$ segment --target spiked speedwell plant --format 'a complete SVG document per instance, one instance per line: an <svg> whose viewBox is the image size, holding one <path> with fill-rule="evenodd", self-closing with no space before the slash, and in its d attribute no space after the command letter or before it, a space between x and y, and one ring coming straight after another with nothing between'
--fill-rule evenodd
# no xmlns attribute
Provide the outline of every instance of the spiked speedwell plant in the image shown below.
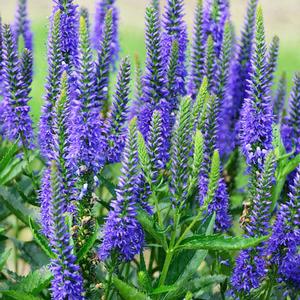
<svg viewBox="0 0 300 300"><path fill-rule="evenodd" d="M31 118L29 102L33 78L33 37L27 12L27 0L19 0L13 25L0 24L0 129L1 139L0 156L0 299L34 300L41 299L67 300L88 299L163 300L192 299L300 299L300 75L296 74L287 110L287 81L285 73L280 77L278 87L274 89L279 46L279 37L274 37L270 45L266 42L262 9L256 0L249 0L244 27L238 40L230 18L228 0L197 0L192 38L188 40L188 29L184 19L184 0L167 0L163 10L159 1L152 1L146 10L146 62L142 64L137 55L133 67L129 56L120 60L117 0L97 0L95 21L92 25L87 9L78 7L73 0L54 0L50 21L48 45L48 69L41 117L36 132ZM31 231L28 242L21 238L21 233ZM131 81L134 76L135 91L131 94ZM116 75L116 84L112 87L112 77Z"/></svg>

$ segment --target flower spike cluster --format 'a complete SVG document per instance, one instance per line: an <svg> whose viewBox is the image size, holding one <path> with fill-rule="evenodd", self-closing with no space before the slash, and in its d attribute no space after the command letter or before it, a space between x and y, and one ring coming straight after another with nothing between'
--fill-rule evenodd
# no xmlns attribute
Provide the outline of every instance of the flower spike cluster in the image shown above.
<svg viewBox="0 0 300 300"><path fill-rule="evenodd" d="M247 97L243 106L241 125L241 143L243 152L249 165L257 169L261 169L264 164L264 160L266 155L272 147L272 136L273 114L271 102L271 92L268 80L268 74L266 56L266 46L262 11L260 7L259 7L257 12L256 45L254 56L252 60L252 69L247 90Z"/></svg>
<svg viewBox="0 0 300 300"><path fill-rule="evenodd" d="M237 136L239 131L239 123L241 110L245 99L247 96L247 91L248 81L250 78L251 64L251 60L253 55L254 45L255 31L256 11L258 3L258 0L249 0L248 5L247 14L245 20L244 28L241 35L241 40L237 46L236 53L237 51L235 62L234 60L231 72L230 85L231 85L228 101L230 102L231 108L228 113L230 114L230 118L229 131L228 135L233 135L233 143L238 144Z"/></svg>
<svg viewBox="0 0 300 300"><path fill-rule="evenodd" d="M120 261L129 261L133 259L134 255L138 254L142 250L144 242L144 233L140 223L136 220L137 206L137 184L139 180L139 174L137 162L138 158L137 147L137 128L136 119L133 119L129 126L129 130L123 155L122 162L121 178L120 178L118 187L116 200L111 204L112 208L108 215L104 229L104 235L101 247L99 253L101 260L107 260L115 251Z"/></svg>
<svg viewBox="0 0 300 300"><path fill-rule="evenodd" d="M29 50L25 49L22 55L21 59L18 58L17 47L10 25L5 25L3 29L4 42L3 49L3 68L2 75L4 87L4 98L2 104L4 107L4 111L2 118L4 136L11 140L15 140L19 138L24 147L28 148L32 148L33 144L33 132L32 121L30 115L30 108L28 104L30 98L32 71L32 55Z"/></svg>
<svg viewBox="0 0 300 300"><path fill-rule="evenodd" d="M79 165L83 165L96 174L103 165L106 159L105 155L106 143L105 138L103 134L104 130L104 122L101 118L97 100L96 88L97 82L95 75L96 70L91 47L89 33L87 30L85 19L81 16L80 25L79 60L78 76L78 90L79 92L74 115L75 123L73 130L74 140L79 142L77 143L73 143L74 150L73 151L78 153L78 161Z"/></svg>

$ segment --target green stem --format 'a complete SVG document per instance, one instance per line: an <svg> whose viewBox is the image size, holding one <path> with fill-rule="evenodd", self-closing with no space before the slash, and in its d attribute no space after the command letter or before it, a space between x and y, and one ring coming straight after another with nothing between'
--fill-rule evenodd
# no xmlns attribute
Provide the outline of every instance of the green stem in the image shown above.
<svg viewBox="0 0 300 300"><path fill-rule="evenodd" d="M203 206L199 211L197 215L190 224L185 230L178 240L175 246L175 248L179 245L186 236L192 229L194 226L199 220L203 213L203 212L205 209Z"/></svg>
<svg viewBox="0 0 300 300"><path fill-rule="evenodd" d="M109 298L109 294L111 290L112 278L112 276L114 268L112 268L114 267L110 268L108 275L108 279L107 284L105 288L105 291L104 300L108 300Z"/></svg>
<svg viewBox="0 0 300 300"><path fill-rule="evenodd" d="M27 163L27 168L29 173L32 180L32 181L35 191L37 191L39 190L39 186L37 182L32 168L30 162L28 150L26 146L26 144L23 136L21 135L22 144L24 153L24 156Z"/></svg>
<svg viewBox="0 0 300 300"><path fill-rule="evenodd" d="M14 257L15 271L17 275L18 273L18 249L15 243L14 250ZM15 236L18 241L19 231L19 226L18 219L19 218L15 217L15 225L14 223L15 235Z"/></svg>
<svg viewBox="0 0 300 300"><path fill-rule="evenodd" d="M174 254L174 248L176 237L177 229L180 218L180 215L177 210L175 213L174 220L174 229L171 235L171 238L169 246L166 252L166 258L164 262L163 268L161 273L159 282L159 286L163 286L165 282L170 265Z"/></svg>

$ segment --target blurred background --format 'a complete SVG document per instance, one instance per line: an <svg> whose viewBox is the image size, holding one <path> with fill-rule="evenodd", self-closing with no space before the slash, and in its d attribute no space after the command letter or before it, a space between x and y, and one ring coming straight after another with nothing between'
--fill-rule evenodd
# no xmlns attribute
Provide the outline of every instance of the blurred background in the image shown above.
<svg viewBox="0 0 300 300"><path fill-rule="evenodd" d="M264 11L267 37L268 41L276 34L280 37L281 43L279 68L278 72L287 71L290 82L293 75L296 71L300 71L300 0L261 0L260 2ZM48 30L48 18L51 13L52 0L28 0L29 10L29 15L32 21L35 41L35 80L32 95L32 108L34 119L38 119L43 100L42 100L44 81L47 71L46 47ZM144 36L144 14L146 5L149 0L117 0L120 11L121 27L120 27L122 51L121 56L128 55L132 56L137 52L143 60L145 55ZM247 0L231 0L231 7L232 19L235 26L237 35L239 35L246 10ZM17 0L0 0L0 13L4 22L12 22L15 10ZM197 0L186 0L186 20L189 26L189 30L191 33L195 5ZM77 0L77 3L88 8L93 19L95 0ZM164 6L164 1L161 1L161 5Z"/></svg>

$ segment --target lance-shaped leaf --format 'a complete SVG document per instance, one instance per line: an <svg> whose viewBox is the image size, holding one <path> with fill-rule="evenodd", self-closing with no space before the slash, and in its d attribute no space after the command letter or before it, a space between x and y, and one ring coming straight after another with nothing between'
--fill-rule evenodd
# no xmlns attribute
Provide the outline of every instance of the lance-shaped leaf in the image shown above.
<svg viewBox="0 0 300 300"><path fill-rule="evenodd" d="M112 282L113 280L113 283L117 289L119 293L124 300L130 300L134 299L137 300L150 300L152 299L145 294L137 290L135 287L131 286L114 276Z"/></svg>
<svg viewBox="0 0 300 300"><path fill-rule="evenodd" d="M190 249L202 249L219 251L242 250L258 246L258 245L267 240L270 236L264 236L256 238L233 237L224 235L212 235L208 236L202 235L195 235L185 239L181 243L177 248L177 250Z"/></svg>

